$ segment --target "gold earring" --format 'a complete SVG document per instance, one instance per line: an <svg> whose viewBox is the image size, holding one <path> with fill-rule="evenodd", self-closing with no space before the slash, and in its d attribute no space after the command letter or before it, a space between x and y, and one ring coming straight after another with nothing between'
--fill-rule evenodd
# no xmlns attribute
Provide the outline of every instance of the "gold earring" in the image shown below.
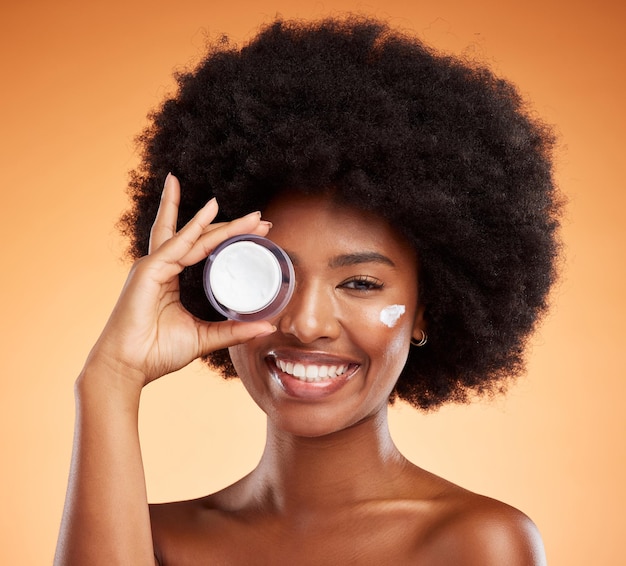
<svg viewBox="0 0 626 566"><path fill-rule="evenodd" d="M417 339L411 338L410 342L412 346L420 347L424 346L427 342L428 337L427 336L426 332L422 329L420 329L422 336L420 340L419 341L415 340Z"/></svg>

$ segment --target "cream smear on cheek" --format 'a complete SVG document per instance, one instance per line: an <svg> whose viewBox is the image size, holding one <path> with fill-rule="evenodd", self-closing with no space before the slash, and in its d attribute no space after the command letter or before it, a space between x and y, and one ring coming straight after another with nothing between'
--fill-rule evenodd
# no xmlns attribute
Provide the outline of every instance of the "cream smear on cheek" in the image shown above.
<svg viewBox="0 0 626 566"><path fill-rule="evenodd" d="M385 325L390 328L394 327L400 318L405 312L405 306L403 305L394 304L386 307L382 309L380 313L379 320Z"/></svg>

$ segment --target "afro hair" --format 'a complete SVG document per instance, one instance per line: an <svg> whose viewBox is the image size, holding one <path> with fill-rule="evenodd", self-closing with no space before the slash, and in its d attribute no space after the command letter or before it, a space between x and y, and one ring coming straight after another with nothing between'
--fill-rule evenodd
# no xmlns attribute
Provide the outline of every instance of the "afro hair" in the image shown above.
<svg viewBox="0 0 626 566"><path fill-rule="evenodd" d="M553 133L531 113L513 85L479 64L439 53L415 38L393 30L382 21L353 17L310 22L274 21L241 49L222 39L211 46L206 56L193 70L177 75L178 90L150 115L150 124L139 138L143 159L130 178L131 209L122 217L121 227L131 240L130 254L136 258L147 253L150 228L157 212L164 177L170 171L180 179L182 190L179 222L182 227L209 198L216 196L220 204L220 220L229 220L265 206L279 192L290 189L315 194L332 189L337 200L382 215L415 246L420 265L420 293L429 335L426 348L412 348L393 395L425 410L449 401L467 401L471 395L499 391L524 369L524 344L547 306L547 295L556 275L560 202L552 172ZM185 270L181 276L181 301L191 313L206 320L220 320L204 296L201 264ZM207 356L208 363L229 378L235 374L226 349Z"/></svg>

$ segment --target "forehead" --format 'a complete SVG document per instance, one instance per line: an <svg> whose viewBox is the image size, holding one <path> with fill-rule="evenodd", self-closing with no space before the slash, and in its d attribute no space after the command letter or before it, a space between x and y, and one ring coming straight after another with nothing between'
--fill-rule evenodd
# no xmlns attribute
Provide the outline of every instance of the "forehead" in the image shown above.
<svg viewBox="0 0 626 566"><path fill-rule="evenodd" d="M331 255L368 251L383 254L391 259L395 263L411 263L416 265L416 253L406 238L385 219L371 212L338 202L329 193L312 195L296 192L280 195L273 199L263 212L264 219L271 221L273 225L268 237L287 250L299 254L306 250L312 255Z"/></svg>

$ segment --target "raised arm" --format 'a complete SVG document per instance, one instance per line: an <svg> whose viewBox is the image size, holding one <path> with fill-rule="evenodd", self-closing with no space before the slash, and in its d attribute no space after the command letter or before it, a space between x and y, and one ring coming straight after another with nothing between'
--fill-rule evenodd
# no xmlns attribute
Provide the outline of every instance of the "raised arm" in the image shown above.
<svg viewBox="0 0 626 566"><path fill-rule="evenodd" d="M180 303L178 277L183 268L203 260L217 244L231 236L244 233L267 234L270 224L262 221L258 212L228 223L211 224L218 210L215 200L209 201L184 228L176 232L180 187L177 178L168 174L156 220L152 229L149 254L133 265L119 299L103 332L92 350L76 383L76 426L68 490L54 565L155 565L144 476L138 433L138 410L141 390L149 382L181 368L204 354L272 332L274 328L269 322L243 323L231 322L209 323L193 317Z"/></svg>

